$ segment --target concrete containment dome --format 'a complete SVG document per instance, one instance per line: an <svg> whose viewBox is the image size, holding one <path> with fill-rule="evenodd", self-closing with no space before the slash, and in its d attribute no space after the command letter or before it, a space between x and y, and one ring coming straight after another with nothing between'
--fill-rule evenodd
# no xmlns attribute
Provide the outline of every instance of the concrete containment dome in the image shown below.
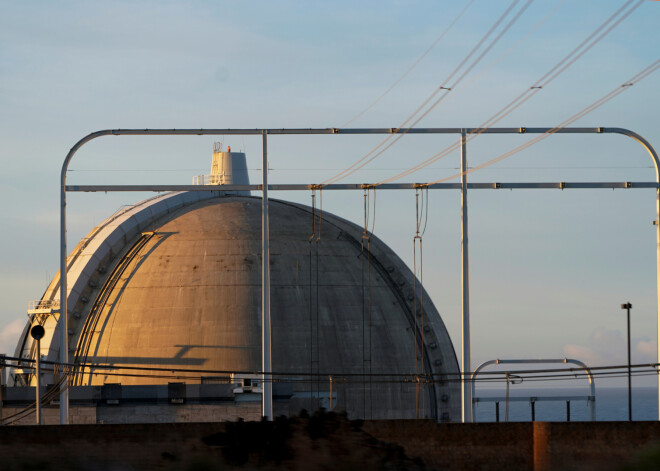
<svg viewBox="0 0 660 471"><path fill-rule="evenodd" d="M136 385L202 382L261 371L261 198L204 191L162 195L130 207L100 224L77 246L68 259L69 346L71 361L80 364L98 363L116 365L116 370L80 368L73 377L73 386L97 386L109 383ZM413 274L396 254L372 234L369 251L361 246L363 229L330 213L316 214L316 236L311 242L313 211L310 207L278 200L270 200L272 363L276 381L290 385L290 397L331 399L334 410L346 410L350 417L397 418L433 417L445 421L460 421L460 395L459 370L450 338L431 300L424 294L424 317L414 310ZM58 280L56 276L36 308L30 322L43 324L47 333L41 344L41 354L56 362L60 348L57 315L47 315L48 307L58 306ZM15 352L20 356L33 358L37 352L26 330ZM119 369L120 367L186 369L197 371L190 374ZM14 376L14 384L30 384L34 379L19 370ZM51 375L45 382L58 380Z"/></svg>

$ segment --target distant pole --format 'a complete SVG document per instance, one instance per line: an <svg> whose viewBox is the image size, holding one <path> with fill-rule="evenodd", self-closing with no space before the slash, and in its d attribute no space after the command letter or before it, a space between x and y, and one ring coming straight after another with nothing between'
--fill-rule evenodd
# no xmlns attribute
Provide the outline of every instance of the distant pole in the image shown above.
<svg viewBox="0 0 660 471"><path fill-rule="evenodd" d="M632 414L631 383L631 347L630 324L630 309L632 308L632 304L629 302L621 305L621 309L625 309L627 312L627 351L628 373L628 420L632 422Z"/></svg>
<svg viewBox="0 0 660 471"><path fill-rule="evenodd" d="M510 381L510 377L509 373L506 373L506 386L505 407L505 422L509 422L509 393Z"/></svg>
<svg viewBox="0 0 660 471"><path fill-rule="evenodd" d="M4 405L3 402L3 398L2 389L5 383L5 362L4 358L5 354L4 353L0 353L0 420L2 417L3 413L2 409Z"/></svg>

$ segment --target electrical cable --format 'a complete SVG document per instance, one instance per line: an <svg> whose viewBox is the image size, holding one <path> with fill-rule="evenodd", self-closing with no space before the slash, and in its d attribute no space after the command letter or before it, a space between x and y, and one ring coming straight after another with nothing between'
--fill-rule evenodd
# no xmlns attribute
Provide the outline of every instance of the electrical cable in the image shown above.
<svg viewBox="0 0 660 471"><path fill-rule="evenodd" d="M294 375L299 376L299 373L273 372L271 382L323 383L322 378L332 377L334 381L340 381L358 384L391 384L420 383L424 384L468 381L476 383L504 382L503 375L514 374L520 376L526 381L550 381L583 380L590 376L594 378L620 378L627 377L628 365L609 365L607 366L591 367L589 373L577 368L561 368L527 369L483 372L478 378L471 378L471 373L460 373L461 379L454 379L455 373L431 374L420 375L414 372L408 373L351 373L323 372L311 373L308 379L290 377ZM245 372L173 368L121 366L117 365L88 364L90 365L69 365L64 369L69 375L73 368L101 370L101 369L137 371L148 371L178 373L226 374L228 379L230 374L261 374L256 371ZM203 380L204 376L190 375L157 375L141 373L119 373L91 371L90 375L125 376L151 378L170 378ZM656 363L630 365L632 376L657 376L660 364ZM64 383L63 377L58 384L49 390L48 394L43 396L43 401L47 402L60 391L58 386ZM34 363L34 360L5 357L5 359L18 360L22 363ZM43 360L43 363L61 367L61 363ZM0 419L4 421L26 411L20 411L14 415ZM10 367L16 367L20 365L6 364ZM53 371L45 367L43 371Z"/></svg>
<svg viewBox="0 0 660 471"><path fill-rule="evenodd" d="M625 4L593 31L588 37L550 69L530 87L515 98L471 132L467 139L467 143L477 137L523 104L558 77L562 73L599 42L643 3L645 0L628 0ZM418 164L405 171L376 183L378 185L391 182L416 172L439 160L460 147L462 141L458 141Z"/></svg>
<svg viewBox="0 0 660 471"><path fill-rule="evenodd" d="M406 72L402 75L387 89L369 105L341 126L339 128L346 128L348 124L354 121L363 115L372 108L401 82L431 51L453 27L460 19L469 8L473 4L474 0L470 0L460 13L459 13L445 30L441 34L412 65Z"/></svg>
<svg viewBox="0 0 660 471"><path fill-rule="evenodd" d="M96 369L167 372L174 373L199 373L220 375L243 374L263 374L259 370L229 370L195 369L164 367L153 367L107 364L97 363L64 364L57 361L42 360L41 362L44 366L43 371L51 371L46 365L51 365L60 369L68 374L75 369ZM518 374L551 373L567 373L573 375L586 374L582 368L570 367L565 368L523 369L510 371ZM6 367L24 367L26 363L34 364L36 360L6 356L0 358L6 362L16 361L15 365L6 363ZM615 370L627 370L628 364L622 365L609 365L590 367L593 375L597 374L602 371ZM634 369L649 368L656 369L660 367L660 363L643 363L629 365ZM314 375L326 377L331 374L341 376L362 376L362 373L350 373L320 372ZM415 376L414 372L409 373L373 373L372 376ZM296 372L273 372L272 374L278 376L300 374ZM471 372L460 372L461 376L470 376ZM456 373L443 373L435 376L452 375ZM486 372L482 375L496 374L500 373Z"/></svg>
<svg viewBox="0 0 660 471"><path fill-rule="evenodd" d="M556 7L541 20L532 27L532 28L501 55L468 81L461 86L454 89L455 93L469 86L500 62L528 38L533 33L537 30L546 22L565 4L567 0L562 0Z"/></svg>
<svg viewBox="0 0 660 471"><path fill-rule="evenodd" d="M312 243L315 239L316 235L316 190L312 187L311 199L312 197L312 233L308 240L309 250L309 311L310 333L310 377L314 372L314 343L315 339L314 330L314 314L313 277L313 254ZM313 397L313 385L310 385L310 398ZM318 271L317 273L317 280L318 278Z"/></svg>
<svg viewBox="0 0 660 471"><path fill-rule="evenodd" d="M31 415L36 412L36 398L34 402L33 402L23 409L8 416L0 417L0 426L15 423ZM64 378L61 378L59 382L54 385L40 398L40 402L43 406L48 403L61 392L60 387L64 382ZM64 389L68 389L68 382L67 385Z"/></svg>
<svg viewBox="0 0 660 471"><path fill-rule="evenodd" d="M470 169L445 178L434 181L430 184L440 183L477 171L494 164L531 146L543 140L588 114L614 98L655 71L660 67L660 59L659 59L631 78L602 97L565 120L545 133L539 135L527 142L513 149Z"/></svg>
<svg viewBox="0 0 660 471"><path fill-rule="evenodd" d="M369 411L369 417L373 417L373 409L372 366L372 290L371 274L370 245L371 237L368 230L371 221L372 235L375 225L376 196L374 188L373 203L373 210L372 212L370 201L370 190L367 186L363 193L364 226L361 241L362 304L362 336L363 362L362 366L364 386L363 391L363 403L364 417L367 418L367 411ZM368 387L369 402L367 408L367 378L369 378ZM366 275L367 283L365 295L365 263L366 265Z"/></svg>
<svg viewBox="0 0 660 471"><path fill-rule="evenodd" d="M466 74L464 74L454 83L449 86L452 79L463 67L497 28L505 18L517 4L520 0L514 0L504 12L496 21L487 32L460 63L431 95L397 128L379 144L360 159L346 169L321 183L324 185L331 184L341 180L363 167L376 158L395 143L442 101L448 95L445 93L429 106L425 112L413 122L410 126L406 127L411 120L418 114L442 91L448 92L459 83ZM467 67L470 71L496 43L502 36L528 7L533 0L528 0L527 2L508 24L504 28L502 32L488 45L483 53ZM398 133L400 129L405 129L403 133ZM385 145L387 146L379 151L379 149ZM391 140L394 140L390 144L386 144Z"/></svg>

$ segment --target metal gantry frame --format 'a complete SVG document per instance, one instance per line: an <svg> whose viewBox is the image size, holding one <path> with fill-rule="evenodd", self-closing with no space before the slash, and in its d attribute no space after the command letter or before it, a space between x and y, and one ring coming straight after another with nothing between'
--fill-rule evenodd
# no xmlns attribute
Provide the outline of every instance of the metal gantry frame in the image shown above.
<svg viewBox="0 0 660 471"><path fill-rule="evenodd" d="M472 397L471 410L472 417L474 417L475 409L475 403L479 401L474 397L476 386L476 376L481 373L484 368L491 365L514 364L555 364L559 363L566 364L571 363L579 366L585 373L589 379L590 394L587 398L590 412L590 421L596 421L595 400L595 382L593 374L590 368L581 361L574 359L565 358L561 359L507 359L503 360L499 359L487 361L478 366L470 376L471 390ZM576 396L568 397L555 397L554 400L563 399L567 400L576 399L584 399L584 397ZM507 393L507 400L509 399ZM481 398L483 401L485 398Z"/></svg>
<svg viewBox="0 0 660 471"><path fill-rule="evenodd" d="M469 189L559 189L582 188L586 189L605 188L656 188L656 252L658 337L660 338L660 163L657 153L647 140L634 132L623 128L603 127L544 128L510 127L506 128L366 128L344 129L339 128L295 129L291 128L275 129L124 129L104 130L91 133L79 140L71 149L63 162L60 179L61 210L60 208L60 311L65 314L60 316L60 359L65 373L60 390L60 424L67 424L69 420L68 380L66 370L69 360L66 260L67 252L66 227L66 192L151 191L242 191L249 190L262 191L262 361L262 372L264 376L264 390L262 402L262 415L272 420L272 389L269 375L271 371L270 291L268 209L268 191L308 190L315 185L293 184L269 185L268 180L267 140L269 135L318 135L335 134L339 135L416 134L459 134L461 141L461 183L421 184L417 183L361 184L331 184L322 186L323 190L342 190L370 188L376 186L380 189L414 189L423 186L432 189L457 189L461 191L461 256L462 354L461 365L463 370L462 393L462 421L472 422L472 391L468 380L471 368L470 359L469 282L467 193ZM239 135L262 136L262 185L66 185L66 174L72 158L81 147L93 139L112 135L152 136ZM651 155L656 171L656 182L613 182L467 183L467 136L474 134L545 134L620 134L638 141ZM660 364L660 352L657 359Z"/></svg>

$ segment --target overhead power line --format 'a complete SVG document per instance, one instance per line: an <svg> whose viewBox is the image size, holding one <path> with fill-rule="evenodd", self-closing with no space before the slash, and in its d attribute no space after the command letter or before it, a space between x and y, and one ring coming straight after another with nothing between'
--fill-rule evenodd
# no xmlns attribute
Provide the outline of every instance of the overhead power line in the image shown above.
<svg viewBox="0 0 660 471"><path fill-rule="evenodd" d="M525 4L503 29L486 47L478 57L467 66L467 71L461 74L459 78L453 81L455 74L456 76L484 44L514 8L520 0L514 0L499 18L495 22L468 54L440 85L431 94L397 129L405 129L405 132L390 135L360 159L343 171L324 181L322 185L332 184L343 179L363 167L376 158L395 143L431 111L440 104L447 95L476 65L531 4L533 0L528 0ZM438 99L434 99L440 92L444 92ZM415 120L409 125L414 118Z"/></svg>
<svg viewBox="0 0 660 471"><path fill-rule="evenodd" d="M247 375L256 375L267 374L259 370L219 370L204 368L192 368L123 365L94 363L64 364L56 361L42 360L43 371L53 371L58 372L62 375L83 374L91 374L154 377L165 378L185 374L187 378L194 379L210 375L214 376ZM407 373L395 373L391 372L371 373L358 372L352 373L337 371L320 371L316 373L295 371L276 371L267 373L278 381L291 381L308 382L310 378L318 378L339 377L352 378L351 382L357 381L364 376L387 378L391 382L406 382L411 378L418 376L424 376L433 381L471 381L472 372L434 373L418 374L412 371ZM499 371L489 371L483 372L473 381L480 382L491 381L501 377L508 372L538 378L542 377L551 378L586 377L587 373L581 368L570 367L566 368L553 367L538 369L510 369ZM590 371L593 376L605 376L627 372L628 364L590 367ZM25 363L34 364L36 360L4 356L0 356L6 363L6 367L19 367L26 368ZM643 363L631 365L633 370L644 373L653 372L658 373L659 363ZM15 365L8 363L15 361Z"/></svg>
<svg viewBox="0 0 660 471"><path fill-rule="evenodd" d="M477 137L486 130L493 126L516 109L549 84L599 42L644 2L644 0L629 0L623 6L618 9L577 46L522 93L477 127L477 130L470 134L467 139L468 142ZM394 181L418 171L439 160L460 147L461 141L459 140L429 158L405 171L377 183L377 185Z"/></svg>
<svg viewBox="0 0 660 471"><path fill-rule="evenodd" d="M528 37L542 26L546 22L565 4L567 0L563 0L541 20L537 23L524 35L502 54L466 83L454 89L454 93L455 93L472 84L506 57L525 41Z"/></svg>
<svg viewBox="0 0 660 471"><path fill-rule="evenodd" d="M547 133L541 134L527 142L499 156L489 160L464 172L460 172L449 177L434 181L431 184L444 182L477 171L494 164L531 146L545 139L550 136L603 105L625 91L633 85L660 68L660 58L649 66L637 74L590 105L581 110L548 131Z"/></svg>
<svg viewBox="0 0 660 471"><path fill-rule="evenodd" d="M345 128L351 123L363 115L372 108L383 98L397 86L410 72L416 68L419 64L444 37L453 27L470 7L474 2L474 0L470 0L466 6L462 10L442 33L412 65L406 72L402 75L387 89L370 104L356 115L341 126L341 128Z"/></svg>

